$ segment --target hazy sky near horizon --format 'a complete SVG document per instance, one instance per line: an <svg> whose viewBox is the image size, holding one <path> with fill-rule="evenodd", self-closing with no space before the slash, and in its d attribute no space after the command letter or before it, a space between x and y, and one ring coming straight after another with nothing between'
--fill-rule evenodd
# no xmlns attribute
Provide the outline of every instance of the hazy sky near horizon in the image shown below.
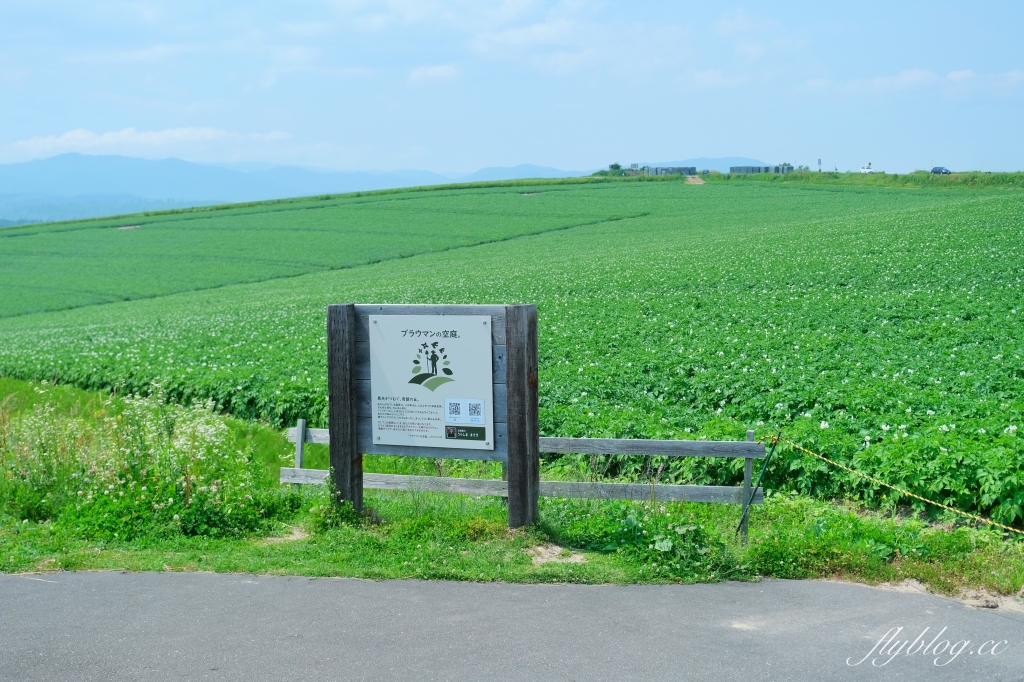
<svg viewBox="0 0 1024 682"><path fill-rule="evenodd" d="M574 170L594 169L611 163L652 162L703 156L742 156L847 170L871 162L879 169L900 172L942 164L954 169L1024 170L1024 2L685 3L512 0L302 0L289 3L83 0L75 2L0 2L0 162L8 163L74 152L213 162L252 161L360 170L426 169L445 173L530 163Z"/></svg>

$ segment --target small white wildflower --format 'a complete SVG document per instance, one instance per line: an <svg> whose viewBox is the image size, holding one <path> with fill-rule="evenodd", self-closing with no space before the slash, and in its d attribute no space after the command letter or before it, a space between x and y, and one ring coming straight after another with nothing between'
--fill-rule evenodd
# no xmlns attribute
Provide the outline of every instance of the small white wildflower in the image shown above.
<svg viewBox="0 0 1024 682"><path fill-rule="evenodd" d="M886 424L882 424L880 428L884 431L888 431L890 428L890 426Z"/></svg>
<svg viewBox="0 0 1024 682"><path fill-rule="evenodd" d="M987 431L983 428L979 428L977 432L977 433L981 434L985 434L986 432Z"/></svg>
<svg viewBox="0 0 1024 682"><path fill-rule="evenodd" d="M944 432L948 432L949 430L948 426L944 424L938 427L940 431Z"/></svg>
<svg viewBox="0 0 1024 682"><path fill-rule="evenodd" d="M909 408L909 407L904 411L908 414L912 413L912 408Z"/></svg>
<svg viewBox="0 0 1024 682"><path fill-rule="evenodd" d="M1016 425L1011 425L1004 429L1004 433L1014 433L1017 429Z"/></svg>
<svg viewBox="0 0 1024 682"><path fill-rule="evenodd" d="M935 415L935 413L934 411L929 409L926 413L927 415L931 416Z"/></svg>
<svg viewBox="0 0 1024 682"><path fill-rule="evenodd" d="M830 428L828 422L824 421L823 420L820 424L820 428L824 430Z"/></svg>

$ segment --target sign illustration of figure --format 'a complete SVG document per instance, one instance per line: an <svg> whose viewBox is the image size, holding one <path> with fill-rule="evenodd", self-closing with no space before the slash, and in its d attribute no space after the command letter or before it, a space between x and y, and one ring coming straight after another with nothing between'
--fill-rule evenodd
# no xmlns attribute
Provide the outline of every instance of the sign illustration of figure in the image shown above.
<svg viewBox="0 0 1024 682"><path fill-rule="evenodd" d="M417 351L416 357L413 361L412 372L415 376L408 382L423 386L433 391L440 385L453 381L453 371L448 366L450 362L444 348L439 348L438 341L431 344L423 343ZM445 376L438 376L438 362L443 363L441 370Z"/></svg>

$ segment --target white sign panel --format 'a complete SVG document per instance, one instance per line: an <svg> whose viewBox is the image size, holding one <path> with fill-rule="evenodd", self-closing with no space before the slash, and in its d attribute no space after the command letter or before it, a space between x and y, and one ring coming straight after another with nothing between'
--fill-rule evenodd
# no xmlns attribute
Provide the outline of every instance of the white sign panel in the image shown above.
<svg viewBox="0 0 1024 682"><path fill-rule="evenodd" d="M491 320L490 316L371 315L369 327L373 440L375 444L494 450Z"/></svg>

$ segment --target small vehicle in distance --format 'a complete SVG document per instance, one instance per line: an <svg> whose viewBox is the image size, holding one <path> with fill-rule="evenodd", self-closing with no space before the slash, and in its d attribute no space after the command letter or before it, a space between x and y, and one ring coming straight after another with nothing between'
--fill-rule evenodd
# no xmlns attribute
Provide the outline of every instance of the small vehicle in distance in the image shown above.
<svg viewBox="0 0 1024 682"><path fill-rule="evenodd" d="M934 167L930 170L932 174L942 175L946 175L951 174L951 171L944 167Z"/></svg>

